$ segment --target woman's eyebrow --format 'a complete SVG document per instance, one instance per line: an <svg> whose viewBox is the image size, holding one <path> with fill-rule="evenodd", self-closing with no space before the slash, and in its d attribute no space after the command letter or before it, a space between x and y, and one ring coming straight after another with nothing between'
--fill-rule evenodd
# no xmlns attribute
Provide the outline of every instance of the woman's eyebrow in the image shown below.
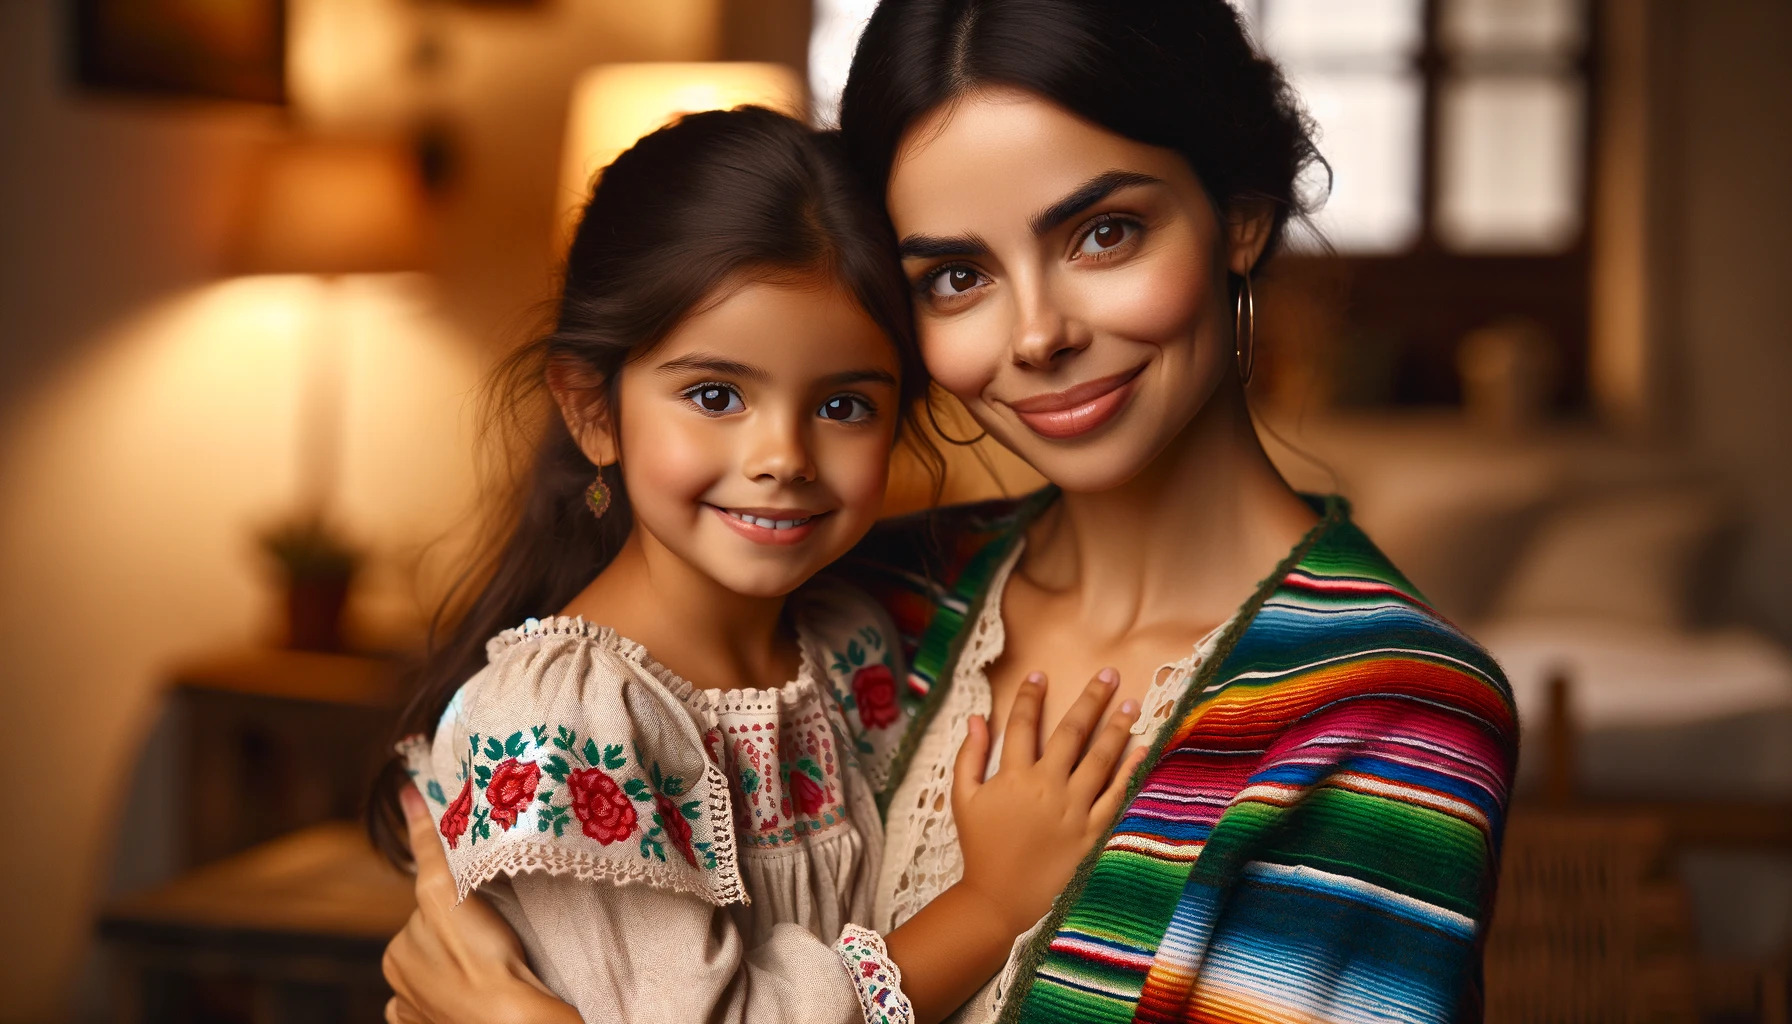
<svg viewBox="0 0 1792 1024"><path fill-rule="evenodd" d="M973 257L987 255L989 248L986 242L976 233L956 236L908 235L899 242L898 252L901 259L927 259L949 257Z"/></svg>
<svg viewBox="0 0 1792 1024"><path fill-rule="evenodd" d="M1114 169L1096 175L1075 188L1063 198L1035 214L1027 221L1034 235L1046 234L1120 189L1144 185L1161 184L1161 179L1139 172Z"/></svg>
<svg viewBox="0 0 1792 1024"><path fill-rule="evenodd" d="M698 371L702 371L724 376L743 378L763 383L771 380L771 374L766 370L737 361L710 354L697 353L663 363L654 370L657 374L672 375Z"/></svg>

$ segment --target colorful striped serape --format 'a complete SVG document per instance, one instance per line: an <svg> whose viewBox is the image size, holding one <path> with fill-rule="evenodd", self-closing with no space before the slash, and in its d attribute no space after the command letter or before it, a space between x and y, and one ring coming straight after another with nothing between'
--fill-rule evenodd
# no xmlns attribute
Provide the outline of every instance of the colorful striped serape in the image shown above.
<svg viewBox="0 0 1792 1024"><path fill-rule="evenodd" d="M1321 521L1252 596L1180 701L1174 721L1134 780L1134 794L1107 840L1086 860L1025 957L1001 1019L1007 1022L1153 1022L1386 1021L1407 1024L1480 1019L1480 952L1493 900L1500 835L1516 755L1517 723L1509 690L1492 658L1434 611L1352 523L1341 499L1324 499ZM914 562L921 552L889 532L867 544L853 578L878 585L914 655L914 732L918 733L942 696L962 623L973 620L988 574L1031 516L1053 498L1049 490L1020 503L947 511L928 526L943 554L921 575L887 568Z"/></svg>

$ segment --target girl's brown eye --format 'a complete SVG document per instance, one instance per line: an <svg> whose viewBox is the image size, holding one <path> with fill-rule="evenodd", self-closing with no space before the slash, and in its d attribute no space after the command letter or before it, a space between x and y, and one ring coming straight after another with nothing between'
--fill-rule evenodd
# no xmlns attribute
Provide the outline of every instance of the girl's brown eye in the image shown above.
<svg viewBox="0 0 1792 1024"><path fill-rule="evenodd" d="M683 397L694 404L702 411L709 414L722 414L741 411L745 407L737 391L730 387L712 384L704 384L685 391Z"/></svg>
<svg viewBox="0 0 1792 1024"><path fill-rule="evenodd" d="M1110 222L1099 225L1092 233L1093 239L1098 246L1104 249L1110 248L1122 240L1122 231L1118 226Z"/></svg>

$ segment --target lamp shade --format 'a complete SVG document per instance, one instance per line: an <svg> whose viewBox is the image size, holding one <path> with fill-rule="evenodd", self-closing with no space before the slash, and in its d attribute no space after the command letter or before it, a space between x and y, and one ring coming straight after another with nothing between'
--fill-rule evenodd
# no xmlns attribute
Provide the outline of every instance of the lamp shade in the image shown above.
<svg viewBox="0 0 1792 1024"><path fill-rule="evenodd" d="M422 264L423 201L414 159L410 151L393 144L342 140L289 142L271 148L253 174L233 268L243 274L274 273L344 274L415 270Z"/></svg>
<svg viewBox="0 0 1792 1024"><path fill-rule="evenodd" d="M556 240L562 243L569 239L598 172L639 139L685 114L755 104L802 117L806 95L800 76L788 66L772 63L728 62L608 64L588 70L577 80L572 94L556 211Z"/></svg>

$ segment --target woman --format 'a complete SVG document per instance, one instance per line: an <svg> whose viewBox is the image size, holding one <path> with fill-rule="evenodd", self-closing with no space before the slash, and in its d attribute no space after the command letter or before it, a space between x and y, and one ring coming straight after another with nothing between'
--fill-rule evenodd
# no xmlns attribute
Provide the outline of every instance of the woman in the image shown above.
<svg viewBox="0 0 1792 1024"><path fill-rule="evenodd" d="M1061 680L1117 665L1120 698L1143 702L1135 743L1151 748L1122 816L1001 972L960 1010L958 1020L1461 1019L1480 1015L1480 949L1490 911L1517 732L1509 692L1491 658L1434 613L1350 522L1341 500L1304 500L1284 483L1259 446L1244 397L1254 352L1251 281L1301 206L1294 179L1315 158L1305 123L1274 66L1254 55L1224 0L916 0L882 5L865 31L842 104L842 131L863 174L882 191L916 297L917 328L928 370L992 436L1038 469L1054 486L1021 502L953 510L890 527L863 547L852 577L879 591L911 642L910 739L885 788L888 836L878 926L902 923L963 870L947 802L953 756L975 714L1002 723L1029 669L1045 665ZM522 1005L533 989L515 955L463 955L455 966L437 952L504 941L472 914L422 921L393 944L397 989L487 1007ZM1034 729L1058 722L1074 692L1050 689Z"/></svg>

